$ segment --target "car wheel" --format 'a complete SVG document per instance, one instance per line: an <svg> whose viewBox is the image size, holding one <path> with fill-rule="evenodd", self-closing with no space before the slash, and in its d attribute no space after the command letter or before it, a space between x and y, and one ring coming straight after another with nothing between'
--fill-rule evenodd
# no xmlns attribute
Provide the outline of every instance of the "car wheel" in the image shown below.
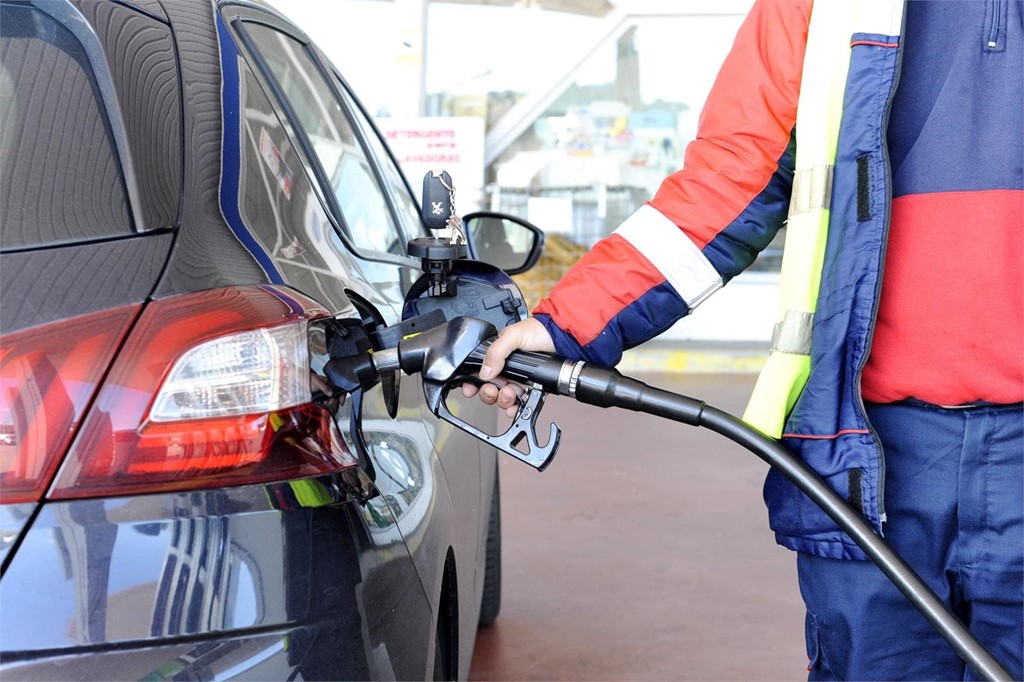
<svg viewBox="0 0 1024 682"><path fill-rule="evenodd" d="M449 549L449 556L445 564L435 637L435 655L433 673L433 680L455 681L458 676L458 615L457 592L452 555Z"/></svg>
<svg viewBox="0 0 1024 682"><path fill-rule="evenodd" d="M447 637L440 626L435 638L435 654L432 680L437 681L442 681L451 680L450 667L447 662L447 656L444 641Z"/></svg>
<svg viewBox="0 0 1024 682"><path fill-rule="evenodd" d="M501 542L500 483L496 469L486 545L486 554L485 573L479 622L480 627L489 626L495 621L499 613L501 604Z"/></svg>

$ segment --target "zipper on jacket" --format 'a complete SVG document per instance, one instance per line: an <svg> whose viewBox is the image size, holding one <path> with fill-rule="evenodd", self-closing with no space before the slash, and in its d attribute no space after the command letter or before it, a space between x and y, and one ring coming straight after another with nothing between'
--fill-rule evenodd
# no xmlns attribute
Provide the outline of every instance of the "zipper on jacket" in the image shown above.
<svg viewBox="0 0 1024 682"><path fill-rule="evenodd" d="M995 50L1000 47L999 42L1000 35L1002 31L1002 22L1003 0L989 0L985 13L990 13L989 20L986 27L985 43L985 47L990 50Z"/></svg>
<svg viewBox="0 0 1024 682"><path fill-rule="evenodd" d="M892 103L901 75L903 48L902 28L896 54L892 81L882 113L880 132L882 138L880 147L885 174L886 195L883 210L883 231L879 255L878 272L871 312L871 320L865 341L865 352L858 363L855 373L856 396L861 416L868 429L877 449L878 470L877 479L877 509L879 521L879 534L884 535L882 525L886 522L885 501L885 456L880 437L868 418L866 407L862 391L862 375L870 354L876 325L886 260L891 216L892 191L892 175L887 136ZM901 27L905 25L906 15L905 3Z"/></svg>

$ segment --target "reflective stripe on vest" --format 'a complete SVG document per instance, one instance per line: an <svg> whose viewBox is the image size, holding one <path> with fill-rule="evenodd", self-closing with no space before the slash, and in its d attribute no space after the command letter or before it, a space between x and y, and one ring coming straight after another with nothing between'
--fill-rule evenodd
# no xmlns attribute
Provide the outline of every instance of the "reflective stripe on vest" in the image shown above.
<svg viewBox="0 0 1024 682"><path fill-rule="evenodd" d="M748 423L771 437L780 438L786 421L809 376L812 331L826 242L832 189L832 176L851 52L850 41L854 32L899 36L904 0L816 0L811 14L799 96L796 129L797 138L795 171L780 280L780 301L770 354L756 384L743 419Z"/></svg>

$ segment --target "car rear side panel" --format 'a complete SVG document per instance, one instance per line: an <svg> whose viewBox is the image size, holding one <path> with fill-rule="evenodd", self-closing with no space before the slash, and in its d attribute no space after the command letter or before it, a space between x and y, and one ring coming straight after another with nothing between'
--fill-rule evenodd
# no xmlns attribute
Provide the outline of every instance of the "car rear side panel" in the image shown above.
<svg viewBox="0 0 1024 682"><path fill-rule="evenodd" d="M0 330L5 334L94 312L144 302L162 270L172 239L170 233L124 239L109 242L0 254L0 289L3 293L3 304L0 308Z"/></svg>
<svg viewBox="0 0 1024 682"><path fill-rule="evenodd" d="M238 284L270 283L269 278L252 256L226 227L220 207L222 139L221 69L212 3L176 0L163 0L162 4L171 22L177 47L183 87L184 173L184 198L180 234L165 275L157 291L159 297Z"/></svg>
<svg viewBox="0 0 1024 682"><path fill-rule="evenodd" d="M172 234L131 237L108 242L0 254L0 291L3 297L0 306L0 331L8 351L17 345L16 339L46 325L57 334L70 330L74 324L64 325L64 321L107 310L122 309L144 302L161 272L172 243ZM34 508L34 504L6 505L0 517L0 561L4 566ZM14 403L29 411L26 418L41 408L40 397L32 390L44 378L35 374L29 385L19 387L15 381L5 386L4 407ZM18 418L7 409L0 413L0 430L7 439L0 441L0 455L9 457L25 433L18 433ZM73 339L53 339L54 344L70 349ZM45 373L47 363L42 361L36 371Z"/></svg>
<svg viewBox="0 0 1024 682"><path fill-rule="evenodd" d="M0 600L4 605L0 636L5 648L0 673L7 680L20 673L54 679L73 673L61 667L61 660L71 656L88 663L95 679L123 679L128 668L137 679L185 665L196 670L237 668L237 674L252 677L254 664L277 657L276 669L308 679L411 679L422 677L431 634L413 626L430 620L429 606L387 504L378 496L358 505L352 496L365 496L370 489L349 493L350 483L337 475L264 486L248 486L203 492L50 503L45 505L27 532L0 583Z"/></svg>

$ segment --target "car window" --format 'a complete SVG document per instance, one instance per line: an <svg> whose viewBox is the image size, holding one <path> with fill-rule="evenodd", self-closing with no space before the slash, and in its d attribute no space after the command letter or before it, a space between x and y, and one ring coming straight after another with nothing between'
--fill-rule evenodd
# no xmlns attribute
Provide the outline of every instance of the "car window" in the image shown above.
<svg viewBox="0 0 1024 682"><path fill-rule="evenodd" d="M0 248L7 249L52 245L130 234L133 230L125 184L100 91L84 46L73 33L50 15L31 6L0 4L0 197Z"/></svg>
<svg viewBox="0 0 1024 682"><path fill-rule="evenodd" d="M350 122L327 82L303 45L286 34L263 25L246 23L246 31L266 62L312 146L334 195L352 241L358 249L405 255L405 240L396 225L384 192Z"/></svg>
<svg viewBox="0 0 1024 682"><path fill-rule="evenodd" d="M237 93L238 128L227 125L224 134L238 137L238 189L225 185L226 192L237 194L237 211L242 224L234 223L230 214L228 218L237 234L268 270L274 270L285 282L339 311L347 302L340 277L350 270L350 253L334 228L306 173L302 171L300 153L290 141L287 129L252 70L243 62L238 65L240 78Z"/></svg>
<svg viewBox="0 0 1024 682"><path fill-rule="evenodd" d="M336 84L354 120L361 130L365 139L379 163L384 179L392 194L394 205L400 220L409 238L422 236L427 233L420 217L420 210L403 179L402 175L375 128L357 103L345 84L336 77Z"/></svg>

